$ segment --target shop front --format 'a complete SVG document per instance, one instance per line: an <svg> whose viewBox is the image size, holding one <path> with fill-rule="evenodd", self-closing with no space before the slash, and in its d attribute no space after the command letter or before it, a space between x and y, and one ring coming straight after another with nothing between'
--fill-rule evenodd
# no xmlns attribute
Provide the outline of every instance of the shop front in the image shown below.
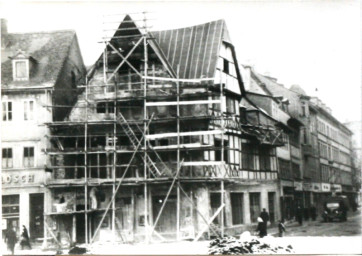
<svg viewBox="0 0 362 256"><path fill-rule="evenodd" d="M280 204L281 208L282 218L286 220L290 220L294 218L295 214L294 195L294 185L293 181L283 180L281 180L281 192Z"/></svg>
<svg viewBox="0 0 362 256"><path fill-rule="evenodd" d="M23 225L28 229L30 237L32 240L43 237L44 233L44 221L43 217L44 207L44 187L42 186L43 180L43 172L38 170L24 171L2 171L2 234L9 228L15 228L18 235L20 235Z"/></svg>

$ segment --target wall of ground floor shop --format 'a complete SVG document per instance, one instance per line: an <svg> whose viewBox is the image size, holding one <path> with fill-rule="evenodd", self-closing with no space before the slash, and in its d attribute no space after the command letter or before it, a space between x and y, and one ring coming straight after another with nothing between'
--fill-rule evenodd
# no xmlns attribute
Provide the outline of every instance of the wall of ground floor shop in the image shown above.
<svg viewBox="0 0 362 256"><path fill-rule="evenodd" d="M95 234L104 212L112 197L112 187L89 187L87 191L97 190L101 196L97 198L98 202L94 202L91 197L88 202L88 207L91 211L87 215L88 221L85 221L85 213L67 214L62 214L62 211L79 211L84 210L84 188L71 189L53 189L51 193L52 206L51 211L58 213L48 217L48 224L54 236L58 237L60 242L64 245L68 245L72 242L85 242L86 232L85 226L87 222L88 242L94 237L94 241L106 241L135 242L144 241L147 234L154 241L184 239L193 239L200 234L201 239L206 239L216 235L209 228L207 223L213 215L217 212L224 201L225 205L223 209L225 234L235 235L247 230L252 231L263 208L270 212L271 222L277 222L280 218L279 193L277 183L273 181L263 182L252 181L247 184L230 183L224 182L224 200L221 195L221 182L199 183L183 183L180 189L175 185L166 199L171 184L147 185L147 211L145 207L145 194L144 185L121 187L115 198L114 223L112 218L113 210L109 211L100 225L99 231ZM216 230L220 231L222 226L221 212L212 222ZM63 208L59 206L60 200L73 204ZM159 217L161 207L163 210Z"/></svg>
<svg viewBox="0 0 362 256"><path fill-rule="evenodd" d="M43 218L44 206L44 188L38 187L19 187L15 188L2 188L2 229L3 235L7 228L15 227L18 237L21 233L23 224L27 229L31 239L43 238L44 234L44 222Z"/></svg>

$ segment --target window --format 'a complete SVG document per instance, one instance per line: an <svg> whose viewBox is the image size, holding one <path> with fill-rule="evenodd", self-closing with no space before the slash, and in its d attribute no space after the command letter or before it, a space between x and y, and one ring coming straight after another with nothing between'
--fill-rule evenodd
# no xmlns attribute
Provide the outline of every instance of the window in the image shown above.
<svg viewBox="0 0 362 256"><path fill-rule="evenodd" d="M211 216L214 215L221 205L221 193L216 192L212 192L211 194L210 192L210 201L211 211ZM219 213L217 217L213 220L213 223L217 225L220 224L221 224L221 213ZM224 224L225 222L226 216L225 211L225 207L223 208L224 214Z"/></svg>
<svg viewBox="0 0 362 256"><path fill-rule="evenodd" d="M24 167L33 167L34 165L34 147L24 147L24 156L23 161Z"/></svg>
<svg viewBox="0 0 362 256"><path fill-rule="evenodd" d="M232 220L233 225L243 224L244 223L243 218L243 193L230 193L231 200Z"/></svg>
<svg viewBox="0 0 362 256"><path fill-rule="evenodd" d="M223 59L223 72L227 74L229 74L229 61L227 59Z"/></svg>
<svg viewBox="0 0 362 256"><path fill-rule="evenodd" d="M235 102L234 100L230 98L226 98L226 112L231 113L235 113Z"/></svg>
<svg viewBox="0 0 362 256"><path fill-rule="evenodd" d="M24 80L26 80L28 78L27 69L27 64L25 60L23 61L16 61L15 64L15 79Z"/></svg>
<svg viewBox="0 0 362 256"><path fill-rule="evenodd" d="M295 163L292 163L292 171L295 179L296 178L301 178L300 167L300 165Z"/></svg>
<svg viewBox="0 0 362 256"><path fill-rule="evenodd" d="M259 149L259 160L260 170L263 171L269 171L271 170L270 155L270 148L269 148L265 146L260 146Z"/></svg>
<svg viewBox="0 0 362 256"><path fill-rule="evenodd" d="M100 102L98 103L97 104L97 113L102 113L109 114L114 113L114 102Z"/></svg>
<svg viewBox="0 0 362 256"><path fill-rule="evenodd" d="M260 211L260 193L251 193L249 194L250 206L250 212L251 222L257 222L257 218L259 217Z"/></svg>
<svg viewBox="0 0 362 256"><path fill-rule="evenodd" d="M31 101L24 101L24 120L34 120L34 101L30 100Z"/></svg>
<svg viewBox="0 0 362 256"><path fill-rule="evenodd" d="M12 102L3 102L2 105L2 113L3 117L2 120L5 121L12 121Z"/></svg>
<svg viewBox="0 0 362 256"><path fill-rule="evenodd" d="M13 157L12 148L3 148L2 151L2 168L12 168L13 166Z"/></svg>
<svg viewBox="0 0 362 256"><path fill-rule="evenodd" d="M254 170L255 167L254 162L255 149L253 145L249 144L244 144L243 142L242 147L242 169L247 170Z"/></svg>
<svg viewBox="0 0 362 256"><path fill-rule="evenodd" d="M19 195L5 195L3 196L2 197L2 211L3 217L6 216L19 216Z"/></svg>

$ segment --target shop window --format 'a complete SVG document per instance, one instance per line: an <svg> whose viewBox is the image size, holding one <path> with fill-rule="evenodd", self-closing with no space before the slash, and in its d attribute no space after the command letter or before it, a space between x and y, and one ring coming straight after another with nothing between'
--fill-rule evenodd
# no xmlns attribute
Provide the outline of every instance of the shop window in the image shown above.
<svg viewBox="0 0 362 256"><path fill-rule="evenodd" d="M24 167L34 167L34 147L24 147L24 151L23 160Z"/></svg>
<svg viewBox="0 0 362 256"><path fill-rule="evenodd" d="M2 120L5 121L12 121L12 102L6 101L8 102L2 102L2 116L3 116Z"/></svg>
<svg viewBox="0 0 362 256"><path fill-rule="evenodd" d="M2 196L2 213L3 217L10 216L18 216L19 214L19 195L6 195Z"/></svg>
<svg viewBox="0 0 362 256"><path fill-rule="evenodd" d="M243 193L230 193L231 200L232 220L233 225L243 224L244 223L243 218Z"/></svg>
<svg viewBox="0 0 362 256"><path fill-rule="evenodd" d="M270 222L273 223L275 222L275 192L268 192L268 206L269 210Z"/></svg>
<svg viewBox="0 0 362 256"><path fill-rule="evenodd" d="M28 101L24 101L24 120L34 120L34 101L30 100Z"/></svg>
<svg viewBox="0 0 362 256"><path fill-rule="evenodd" d="M210 200L211 212L211 216L214 215L221 205L221 193L215 192L211 193L210 194ZM213 220L213 223L216 225L220 225L221 223L221 212L220 212L217 217ZM224 212L224 224L225 222L226 217L225 214L225 207L223 208Z"/></svg>
<svg viewBox="0 0 362 256"><path fill-rule="evenodd" d="M250 204L250 212L251 222L257 222L257 218L259 217L260 211L260 193L251 193L249 194Z"/></svg>
<svg viewBox="0 0 362 256"><path fill-rule="evenodd" d="M3 148L2 151L2 168L12 168L13 166L13 155L12 148Z"/></svg>

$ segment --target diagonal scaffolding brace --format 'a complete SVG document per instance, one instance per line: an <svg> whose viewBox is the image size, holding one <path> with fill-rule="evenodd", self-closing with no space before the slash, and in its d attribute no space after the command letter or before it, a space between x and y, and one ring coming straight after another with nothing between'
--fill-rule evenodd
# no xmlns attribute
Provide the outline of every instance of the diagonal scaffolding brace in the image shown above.
<svg viewBox="0 0 362 256"><path fill-rule="evenodd" d="M91 238L91 242L92 244L94 240L105 218L112 204L116 197L116 195L122 183L127 172L139 149L141 145L141 142L145 139L146 133L152 120L154 116L154 114L153 113L148 123L147 124L145 131L146 132L142 134L142 138L140 139L134 152L133 153L128 165L127 166L118 184L106 209L97 227L92 239Z"/></svg>

